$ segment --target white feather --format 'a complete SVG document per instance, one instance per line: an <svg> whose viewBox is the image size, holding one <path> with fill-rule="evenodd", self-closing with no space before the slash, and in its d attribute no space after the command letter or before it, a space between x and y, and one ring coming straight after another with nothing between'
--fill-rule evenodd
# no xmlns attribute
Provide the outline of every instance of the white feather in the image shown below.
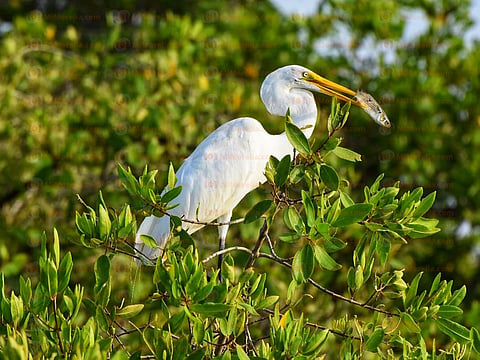
<svg viewBox="0 0 480 360"><path fill-rule="evenodd" d="M245 195L266 181L264 174L265 166L271 154L279 159L288 154L293 154L293 149L285 134L275 135L269 134L257 120L245 116L228 122L218 128L203 140L177 171L177 185L182 185L182 193L171 203L179 203L177 207L171 210L171 214L196 221L198 208L198 220L202 222L211 222L218 219L228 223L233 210ZM319 90L302 80L303 74L309 70L296 64L278 69L267 76L261 87L261 98L269 112L283 117L289 107L293 121L300 127L311 126L304 131L308 138L311 134L316 121L317 110L312 91ZM165 246L170 230L168 217L158 218L150 215L143 221L138 230L136 238L136 249L151 259L159 255L159 249L154 250L144 245L139 234L146 234L153 237L161 249ZM181 226L190 234L202 228L203 225L185 223ZM228 226L219 227L220 239L224 241Z"/></svg>

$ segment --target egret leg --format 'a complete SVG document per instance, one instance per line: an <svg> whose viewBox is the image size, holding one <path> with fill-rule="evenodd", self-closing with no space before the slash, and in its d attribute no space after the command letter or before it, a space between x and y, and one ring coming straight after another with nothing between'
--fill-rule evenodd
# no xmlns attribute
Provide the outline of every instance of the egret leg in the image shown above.
<svg viewBox="0 0 480 360"><path fill-rule="evenodd" d="M219 251L220 251L224 250L225 246L225 241L229 226L230 225L221 225L223 226L218 226L219 242ZM229 222L232 216L232 212L230 210L230 212L218 218L217 221L220 223L225 223ZM219 254L218 258L219 280L222 281L221 271L221 267L223 260L223 254Z"/></svg>

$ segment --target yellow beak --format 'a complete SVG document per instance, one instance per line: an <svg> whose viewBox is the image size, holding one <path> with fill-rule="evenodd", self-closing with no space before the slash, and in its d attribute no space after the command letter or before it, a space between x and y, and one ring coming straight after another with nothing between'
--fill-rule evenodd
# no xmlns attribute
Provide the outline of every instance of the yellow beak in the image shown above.
<svg viewBox="0 0 480 360"><path fill-rule="evenodd" d="M353 97L356 95L356 92L348 88L320 76L310 71L309 76L305 80L313 84L319 88L320 92L330 96L334 96L341 100L346 102L350 102L355 105L365 109L365 105L356 100L344 95L345 94L349 95Z"/></svg>
<svg viewBox="0 0 480 360"><path fill-rule="evenodd" d="M350 102L355 105L363 109L375 122L384 127L390 128L391 124L385 112L370 94L360 91L356 92L352 90L327 79L320 76L310 71L304 79L318 87L319 91L327 95L337 97L337 98L346 102ZM343 94L351 95L353 99Z"/></svg>

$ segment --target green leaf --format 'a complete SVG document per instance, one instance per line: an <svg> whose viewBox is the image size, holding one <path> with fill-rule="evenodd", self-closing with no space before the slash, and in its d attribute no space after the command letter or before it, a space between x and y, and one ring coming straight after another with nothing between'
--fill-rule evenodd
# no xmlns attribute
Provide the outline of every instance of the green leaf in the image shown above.
<svg viewBox="0 0 480 360"><path fill-rule="evenodd" d="M323 149L327 151L333 150L333 149L337 147L340 142L340 141L338 138L334 137L330 137L327 141L323 146Z"/></svg>
<svg viewBox="0 0 480 360"><path fill-rule="evenodd" d="M51 301L50 299L45 292L44 287L40 284L38 284L35 290L33 295L32 308L33 312L38 313L45 311L47 307ZM4 317L7 317L7 322L8 320L9 310L8 308L8 313L5 312L4 306L6 302L4 300L2 303L2 312Z"/></svg>
<svg viewBox="0 0 480 360"><path fill-rule="evenodd" d="M343 249L347 244L342 240L338 238L332 237L325 239L323 246L324 244L325 250L329 253L331 253L336 252Z"/></svg>
<svg viewBox="0 0 480 360"><path fill-rule="evenodd" d="M429 308L425 306L422 307L412 312L412 317L417 321L423 321L426 319L428 312Z"/></svg>
<svg viewBox="0 0 480 360"><path fill-rule="evenodd" d="M289 229L294 231L298 233L303 233L305 229L305 226L303 220L294 206L290 206L284 209L283 219L285 224Z"/></svg>
<svg viewBox="0 0 480 360"><path fill-rule="evenodd" d="M278 301L280 297L276 295L271 295L273 296L269 296L262 300L260 300L256 306L257 309L261 309L268 308L278 302Z"/></svg>
<svg viewBox="0 0 480 360"><path fill-rule="evenodd" d="M110 279L110 259L105 255L101 255L97 260L94 267L95 277L96 279L94 289L95 298L99 305L106 306L109 301L111 288Z"/></svg>
<svg viewBox="0 0 480 360"><path fill-rule="evenodd" d="M193 334L195 341L197 344L201 344L203 342L205 335L205 326L201 320L197 319L198 320L194 321L193 328ZM204 357L199 357L202 358Z"/></svg>
<svg viewBox="0 0 480 360"><path fill-rule="evenodd" d="M325 249L318 245L314 245L314 255L319 265L323 268L330 271L335 271L339 270L342 266L335 261L326 251Z"/></svg>
<svg viewBox="0 0 480 360"><path fill-rule="evenodd" d="M249 294L252 299L254 299L263 293L264 288L266 279L266 274L262 273L254 280L252 284L250 289Z"/></svg>
<svg viewBox="0 0 480 360"><path fill-rule="evenodd" d="M400 316L402 324L411 332L416 333L420 333L420 328L416 323L410 314L406 313L401 313Z"/></svg>
<svg viewBox="0 0 480 360"><path fill-rule="evenodd" d="M356 204L346 208L342 209L339 215L335 221L331 225L335 227L342 227L356 223L365 219L372 209L374 207L370 204L360 203L362 204Z"/></svg>
<svg viewBox="0 0 480 360"><path fill-rule="evenodd" d="M340 128L342 128L345 124L348 119L349 113L349 111L351 107L351 102L346 102L342 107L340 113L341 116L342 114L342 118L339 129Z"/></svg>
<svg viewBox="0 0 480 360"><path fill-rule="evenodd" d="M441 273L438 273L435 278L431 286L431 288L428 295L429 297L433 295L434 292L438 289L441 278Z"/></svg>
<svg viewBox="0 0 480 360"><path fill-rule="evenodd" d="M436 322L440 331L447 335L452 339L459 342L459 343L463 344L467 343L470 339L470 331L464 326L458 323L448 319L442 318L438 318Z"/></svg>
<svg viewBox="0 0 480 360"><path fill-rule="evenodd" d="M137 194L139 189L139 185L138 181L133 175L130 168L128 168L128 171L123 168L122 165L119 164L117 168L118 174L121 181L123 185L127 190L130 194L135 195Z"/></svg>
<svg viewBox="0 0 480 360"><path fill-rule="evenodd" d="M326 329L318 333L317 333L311 337L305 345L304 347L303 354L306 356L312 356L316 354L319 350L321 346L325 343L328 337L328 335L330 331Z"/></svg>
<svg viewBox="0 0 480 360"><path fill-rule="evenodd" d="M300 165L296 165L291 171L289 177L290 175L290 181L292 184L296 184L300 182L304 178L305 174L305 166L302 164L298 164Z"/></svg>
<svg viewBox="0 0 480 360"><path fill-rule="evenodd" d="M307 225L311 227L314 225L315 221L315 216L316 214L314 204L311 199L309 195L306 191L302 190L301 193L306 215L307 221Z"/></svg>
<svg viewBox="0 0 480 360"><path fill-rule="evenodd" d="M53 230L54 240L52 248L53 256L55 267L57 269L58 269L60 261L60 245L58 233L55 227Z"/></svg>
<svg viewBox="0 0 480 360"><path fill-rule="evenodd" d="M353 205L355 204L352 198L346 193L342 191L340 191L340 198L341 202L344 207L348 207Z"/></svg>
<svg viewBox="0 0 480 360"><path fill-rule="evenodd" d="M52 259L50 259L46 262L47 270L47 287L50 298L52 298L56 297L58 288L58 283L57 270L54 263Z"/></svg>
<svg viewBox="0 0 480 360"><path fill-rule="evenodd" d="M111 223L107 209L102 205L99 206L98 229L98 233L100 237L101 240L107 240L110 234L111 228Z"/></svg>
<svg viewBox="0 0 480 360"><path fill-rule="evenodd" d="M193 274L189 279L185 287L185 293L188 295L194 295L196 294L199 287L199 286L203 285L202 283L202 279L204 276L204 272L202 267L198 267L196 270L192 268L191 275L193 271ZM223 265L224 261L223 263L222 261L222 267ZM222 268L222 272L223 274L223 270Z"/></svg>
<svg viewBox="0 0 480 360"><path fill-rule="evenodd" d="M427 196L422 200L420 204L415 210L413 214L413 218L417 218L423 216L432 206L435 200L436 194L435 190Z"/></svg>
<svg viewBox="0 0 480 360"><path fill-rule="evenodd" d="M349 149L338 146L337 147L333 149L333 153L338 157L345 160L353 162L361 161L361 155Z"/></svg>
<svg viewBox="0 0 480 360"><path fill-rule="evenodd" d="M239 308L247 311L252 315L258 316L259 315L258 313L252 305L239 301L241 302L237 302L237 305Z"/></svg>
<svg viewBox="0 0 480 360"><path fill-rule="evenodd" d="M295 281L299 284L303 283L305 281L305 277L303 272L302 259L302 253L303 252L299 251L295 254L293 261L292 262L292 276Z"/></svg>
<svg viewBox="0 0 480 360"><path fill-rule="evenodd" d="M214 283L211 279L207 284L198 290L193 297L193 301L201 301L208 297L212 291L214 287Z"/></svg>
<svg viewBox="0 0 480 360"><path fill-rule="evenodd" d="M302 248L301 252L302 270L305 280L311 277L314 271L315 264L314 259L314 253L311 244L307 244Z"/></svg>
<svg viewBox="0 0 480 360"><path fill-rule="evenodd" d="M480 354L480 336L478 330L474 327L472 327L470 331L470 339L472 340L472 344L474 349L477 353L478 354Z"/></svg>
<svg viewBox="0 0 480 360"><path fill-rule="evenodd" d="M230 281L228 282L234 283L235 281L235 274L234 261L231 255L227 254L223 261L221 265L222 273L224 279Z"/></svg>
<svg viewBox="0 0 480 360"><path fill-rule="evenodd" d="M170 324L172 333L176 333L182 326L184 322L186 317L186 313L185 308L181 308L183 309L179 312L170 317L168 321Z"/></svg>
<svg viewBox="0 0 480 360"><path fill-rule="evenodd" d="M58 292L63 292L68 285L70 280L71 273L73 268L73 264L72 257L70 252L68 252L62 260L59 267L58 273L59 275Z"/></svg>
<svg viewBox="0 0 480 360"><path fill-rule="evenodd" d="M286 233L279 235L279 239L284 242L290 243L295 242L301 238L302 236L301 234L294 232L289 232L287 233Z"/></svg>
<svg viewBox="0 0 480 360"><path fill-rule="evenodd" d="M267 212L272 204L272 200L263 200L258 203L251 209L248 212L245 216L244 223L247 224L257 220L258 219L265 213Z"/></svg>
<svg viewBox="0 0 480 360"><path fill-rule="evenodd" d="M288 177L290 170L290 166L291 162L290 155L285 155L278 164L276 168L276 172L274 176L274 181L276 186L281 187L284 185Z"/></svg>
<svg viewBox="0 0 480 360"><path fill-rule="evenodd" d="M194 304L188 307L190 311L209 316L224 316L228 310L230 310L231 306L226 304L216 303L205 303L201 304Z"/></svg>
<svg viewBox="0 0 480 360"><path fill-rule="evenodd" d="M167 204L179 196L182 190L182 186L178 186L178 187L173 188L162 195L161 200L161 202Z"/></svg>
<svg viewBox="0 0 480 360"><path fill-rule="evenodd" d="M412 281L408 289L405 299L405 303L404 304L406 310L412 303L417 293L418 285L421 278L423 274L423 272L419 272Z"/></svg>
<svg viewBox="0 0 480 360"><path fill-rule="evenodd" d="M362 266L361 265L357 265L355 272L355 287L356 289L360 289L364 282L364 270Z"/></svg>
<svg viewBox="0 0 480 360"><path fill-rule="evenodd" d="M236 324L237 316L237 309L236 307L232 307L227 317L226 327L222 333L227 336L230 336L233 332Z"/></svg>
<svg viewBox="0 0 480 360"><path fill-rule="evenodd" d="M254 275L255 271L253 268L247 268L249 269L244 269L241 273L238 280L239 283L245 283L249 281L252 277Z"/></svg>
<svg viewBox="0 0 480 360"><path fill-rule="evenodd" d="M423 194L423 188L421 187L417 187L419 188L416 188L410 192L405 193L402 197L400 203L400 211L403 212L412 207L416 202L420 200L420 199Z"/></svg>
<svg viewBox="0 0 480 360"><path fill-rule="evenodd" d="M323 222L321 218L319 217L316 222L315 225L316 230L317 228L318 233L322 235L325 239L330 239L331 237L329 232L330 224Z"/></svg>
<svg viewBox="0 0 480 360"><path fill-rule="evenodd" d="M438 311L437 312L437 316L444 318L451 318L461 316L463 313L462 309L456 306L452 305L440 305L440 307Z"/></svg>
<svg viewBox="0 0 480 360"><path fill-rule="evenodd" d="M387 258L391 248L391 242L386 239L382 236L378 236L376 243L376 250L380 258L380 261L383 267L385 265Z"/></svg>
<svg viewBox="0 0 480 360"><path fill-rule="evenodd" d="M22 319L24 314L24 304L22 298L15 295L13 291L11 292L10 303L10 307L12 322L16 328Z"/></svg>
<svg viewBox="0 0 480 360"><path fill-rule="evenodd" d="M376 179L370 188L370 190L371 194L375 194L378 190L380 183L380 181L384 178L384 174L382 172Z"/></svg>
<svg viewBox="0 0 480 360"><path fill-rule="evenodd" d="M137 315L143 310L144 306L144 304L133 304L124 307L116 312L116 316L117 315L122 318L131 318Z"/></svg>
<svg viewBox="0 0 480 360"><path fill-rule="evenodd" d="M366 350L372 352L376 352L376 351L378 347L381 343L382 342L385 335L385 331L381 328L377 328L373 333L368 339L365 344Z"/></svg>
<svg viewBox="0 0 480 360"><path fill-rule="evenodd" d="M94 225L92 220L87 217L87 214L83 213L81 216L77 211L76 213L75 222L77 229L80 234L84 234L89 238L93 236L94 236L95 229L95 225Z"/></svg>
<svg viewBox="0 0 480 360"><path fill-rule="evenodd" d="M286 122L285 127L286 134L289 141L298 152L302 154L309 154L311 149L307 139L304 134L296 125L292 123Z"/></svg>
<svg viewBox="0 0 480 360"><path fill-rule="evenodd" d="M327 124L328 134L330 135L333 133L334 129L334 123L335 121L338 117L339 108L340 104L337 104L337 100L336 95L332 97L331 109L330 114L327 120Z"/></svg>
<svg viewBox="0 0 480 360"><path fill-rule="evenodd" d="M154 238L149 235L145 234L140 234L140 238L143 243L147 246L153 249L155 249L159 246L158 245Z"/></svg>
<svg viewBox="0 0 480 360"><path fill-rule="evenodd" d="M354 289L356 288L355 281L355 269L352 267L350 267L347 273L347 284L349 288L353 290Z"/></svg>
<svg viewBox="0 0 480 360"><path fill-rule="evenodd" d="M408 223L408 227L413 230L408 232L408 236L412 238L422 238L436 233L441 230L435 227L439 221L438 219L431 219L420 217L415 220L415 221Z"/></svg>
<svg viewBox="0 0 480 360"><path fill-rule="evenodd" d="M322 181L327 188L331 190L337 190L339 185L339 178L334 168L330 167L329 165L323 164L322 164L319 171L319 175Z"/></svg>
<svg viewBox="0 0 480 360"><path fill-rule="evenodd" d="M135 357L130 357L127 351L123 349L118 349L120 350L116 350L114 354L112 355L111 360L124 360L135 359Z"/></svg>
<svg viewBox="0 0 480 360"><path fill-rule="evenodd" d="M466 287L464 284L462 287L454 292L452 296L448 301L447 304L450 305L457 306L461 304L466 295Z"/></svg>
<svg viewBox="0 0 480 360"><path fill-rule="evenodd" d="M176 175L173 166L172 162L170 162L168 172L168 188L173 190L177 181Z"/></svg>
<svg viewBox="0 0 480 360"><path fill-rule="evenodd" d="M236 352L239 360L248 360L250 359L246 352L243 350L241 346L237 344L236 347Z"/></svg>
<svg viewBox="0 0 480 360"><path fill-rule="evenodd" d="M29 278L28 277L25 281L24 277L20 275L20 281L19 279L20 287L20 294L24 303L29 304L32 297L32 290L31 279ZM3 290L4 289L0 290L0 303L1 303L3 296Z"/></svg>
<svg viewBox="0 0 480 360"><path fill-rule="evenodd" d="M385 231L383 224L376 223L369 221L370 222L365 222L364 225L367 229L373 232L381 231Z"/></svg>

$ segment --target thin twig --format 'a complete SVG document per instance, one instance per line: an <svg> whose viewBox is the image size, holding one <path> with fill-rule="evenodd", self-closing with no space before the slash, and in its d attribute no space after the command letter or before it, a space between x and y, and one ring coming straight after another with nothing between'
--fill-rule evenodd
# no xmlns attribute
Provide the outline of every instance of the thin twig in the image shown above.
<svg viewBox="0 0 480 360"><path fill-rule="evenodd" d="M336 190L326 190L319 194L314 194L311 196L312 198L313 199L324 196L326 194L328 194ZM288 198L288 201L292 204L298 204L303 202L303 199L292 199Z"/></svg>
<svg viewBox="0 0 480 360"><path fill-rule="evenodd" d="M184 222L192 224L207 226L221 226L232 225L242 223L244 222L244 218L241 218L233 220L226 222L213 222L215 221L210 222L195 220L187 219L183 217L180 217L181 221ZM155 203L155 204L151 203L149 200L142 196L141 195L141 199L151 207L156 210L169 217L171 217L176 216L163 209L163 207Z"/></svg>
<svg viewBox="0 0 480 360"><path fill-rule="evenodd" d="M241 218L233 220L226 222L205 222L196 220L192 220L186 219L182 217L181 219L182 221L183 222L200 225L209 226L219 226L232 225L242 223L244 222L244 218ZM172 215L166 212L164 214L170 217L174 215Z"/></svg>
<svg viewBox="0 0 480 360"><path fill-rule="evenodd" d="M151 259L145 255L139 250L134 248L135 254L133 254L125 250L119 249L118 247L114 247L106 245L106 249L122 254L127 255L138 260L144 265L153 267L156 266L156 259ZM125 242L126 245L130 246L129 244Z"/></svg>
<svg viewBox="0 0 480 360"><path fill-rule="evenodd" d="M376 289L370 296L363 304L364 306L368 304L373 298L377 296L379 292Z"/></svg>
<svg viewBox="0 0 480 360"><path fill-rule="evenodd" d="M128 356L132 356L131 355L127 348L121 340L119 336L119 334L113 334L113 335L115 339L126 353L127 353Z"/></svg>
<svg viewBox="0 0 480 360"><path fill-rule="evenodd" d="M327 330L332 333L336 335L341 336L345 338L351 338L349 339L361 341L362 340L360 337L352 336L354 335L349 335L333 329L320 325L310 322L306 322L306 325L310 327L316 328L322 330ZM273 315L275 311L268 309L262 309L269 314ZM283 313L279 313L280 316L283 316Z"/></svg>
<svg viewBox="0 0 480 360"><path fill-rule="evenodd" d="M48 328L52 331L56 330L55 329L54 327L49 324L44 320L38 314L34 313L31 307L27 306L29 313L33 314L34 317L44 326Z"/></svg>
<svg viewBox="0 0 480 360"><path fill-rule="evenodd" d="M252 349L256 357L257 356L258 358L258 354L256 350L252 339L251 336L248 325L249 325L248 320L248 316L246 316L244 325L246 342L246 348L248 352L248 348Z"/></svg>
<svg viewBox="0 0 480 360"><path fill-rule="evenodd" d="M335 292L324 287L313 280L310 277L307 281L312 285L323 292L331 296L336 299L344 301L354 305L358 306L374 311L379 312L392 317L398 317L401 315L394 313L390 312L373 306L365 304L355 300L336 293ZM265 253L259 253L258 257L264 257L270 259L283 265L289 268L293 266L289 263L284 261L277 258L272 255Z"/></svg>
<svg viewBox="0 0 480 360"><path fill-rule="evenodd" d="M259 257L260 251L259 252L261 245L262 245L268 230L267 222L265 219L264 222L261 229L260 228L259 236L256 243L254 248L245 266L245 270L246 269L250 268L258 257Z"/></svg>
<svg viewBox="0 0 480 360"><path fill-rule="evenodd" d="M56 295L54 295L53 300L54 315L55 325L55 330L59 344L60 352L61 350L62 355L66 356L65 352L60 334L61 329L60 329L57 316L57 306Z"/></svg>
<svg viewBox="0 0 480 360"><path fill-rule="evenodd" d="M269 236L267 232L265 235L265 236L267 243L272 254L276 259L284 261L286 261L288 260L280 257L275 253L273 245Z"/></svg>
<svg viewBox="0 0 480 360"><path fill-rule="evenodd" d="M252 251L249 249L245 247L240 246L236 246L232 247L226 248L225 249L217 251L218 252L213 253L201 261L204 264L208 262L214 258L223 254L233 251L243 251L248 253L251 255L252 255Z"/></svg>

